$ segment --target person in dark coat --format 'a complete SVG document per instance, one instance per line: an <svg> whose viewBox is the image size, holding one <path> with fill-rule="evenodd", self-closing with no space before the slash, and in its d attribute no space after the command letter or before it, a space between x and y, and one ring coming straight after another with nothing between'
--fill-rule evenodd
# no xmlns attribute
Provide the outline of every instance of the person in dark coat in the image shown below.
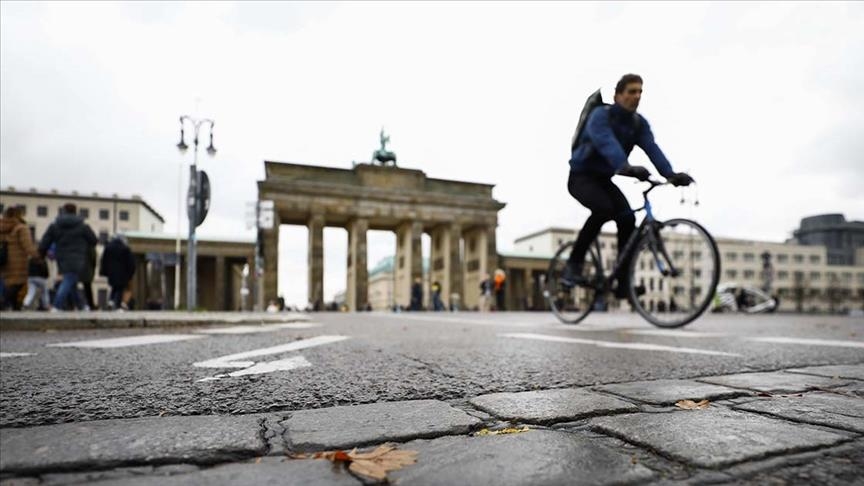
<svg viewBox="0 0 864 486"><path fill-rule="evenodd" d="M422 310L422 305L423 291L422 280L417 277L411 287L411 295L410 310L414 311L418 311Z"/></svg>
<svg viewBox="0 0 864 486"><path fill-rule="evenodd" d="M111 289L110 300L116 310L127 307L123 299L123 294L128 287L135 271L135 262L134 257L123 235L116 235L106 246L102 255L100 267L100 275L106 276Z"/></svg>
<svg viewBox="0 0 864 486"><path fill-rule="evenodd" d="M70 292L77 308L84 308L77 293L77 284L80 276L85 270L89 257L89 252L97 244L97 238L92 229L77 214L77 206L72 203L68 203L63 206L63 211L49 227L41 240L39 247L39 253L44 256L51 245L56 244L56 256L59 272L62 276L62 282L53 303L53 310L63 309Z"/></svg>

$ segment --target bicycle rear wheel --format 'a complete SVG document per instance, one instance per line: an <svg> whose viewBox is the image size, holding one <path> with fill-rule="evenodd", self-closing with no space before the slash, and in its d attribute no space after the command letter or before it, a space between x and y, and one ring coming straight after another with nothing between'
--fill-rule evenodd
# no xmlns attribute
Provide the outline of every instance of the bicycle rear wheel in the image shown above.
<svg viewBox="0 0 864 486"><path fill-rule="evenodd" d="M630 292L631 304L640 315L657 327L672 328L684 326L699 317L711 304L720 275L720 257L716 242L704 228L694 221L683 219L674 219L654 225L638 244L636 253L630 264ZM636 290L640 286L645 288L645 295L638 296Z"/></svg>
<svg viewBox="0 0 864 486"><path fill-rule="evenodd" d="M564 324L576 324L583 320L593 309L603 282L603 272L595 242L586 254L582 275L585 279L585 283L572 288L561 286L560 279L575 243L571 241L562 245L551 260L546 276L546 284L544 295L554 315Z"/></svg>

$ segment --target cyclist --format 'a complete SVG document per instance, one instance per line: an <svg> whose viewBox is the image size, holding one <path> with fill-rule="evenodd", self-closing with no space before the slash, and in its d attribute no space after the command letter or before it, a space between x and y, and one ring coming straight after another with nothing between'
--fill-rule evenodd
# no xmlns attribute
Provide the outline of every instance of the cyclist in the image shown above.
<svg viewBox="0 0 864 486"><path fill-rule="evenodd" d="M626 198L611 179L615 174L637 178L643 181L650 177L650 173L645 167L629 165L627 158L635 144L642 148L661 175L674 185L685 186L695 181L687 174L674 172L669 162L655 142L653 134L646 120L636 112L642 95L643 79L635 74L626 74L616 83L614 104L599 106L592 110L572 152L567 190L577 201L590 210L591 214L580 231L560 281L565 287L572 287L585 280L582 273L586 252L599 233L603 224L611 220L616 222L618 230L617 238L619 250L623 249L635 228L635 218ZM624 261L617 279L616 297L623 299L627 297L629 262Z"/></svg>

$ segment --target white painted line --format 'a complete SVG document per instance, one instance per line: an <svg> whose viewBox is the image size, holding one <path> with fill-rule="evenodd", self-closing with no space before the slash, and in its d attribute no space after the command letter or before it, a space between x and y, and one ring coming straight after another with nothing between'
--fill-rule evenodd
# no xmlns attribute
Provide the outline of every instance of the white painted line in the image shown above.
<svg viewBox="0 0 864 486"><path fill-rule="evenodd" d="M690 354L712 355L737 357L739 354L708 350L691 348L667 346L643 343L629 343L602 341L537 334L527 333L506 333L498 336L509 338L528 339L568 343L593 345L599 347L614 348L631 349L647 351L657 351Z"/></svg>
<svg viewBox="0 0 864 486"><path fill-rule="evenodd" d="M199 382L215 381L222 378L258 374L262 374L277 371L287 371L300 368L313 366L302 356L294 357L275 361L258 363L248 368L236 371L226 374L221 374L197 380Z"/></svg>
<svg viewBox="0 0 864 486"><path fill-rule="evenodd" d="M538 322L534 323L518 321L479 319L441 317L418 315L411 315L408 313L379 313L378 316L402 320L407 320L431 322L446 324L463 324L479 326L510 327L542 327L552 322ZM441 312L446 316L453 314Z"/></svg>
<svg viewBox="0 0 864 486"><path fill-rule="evenodd" d="M747 340L759 342L765 342L783 344L797 344L819 346L841 347L864 348L864 342L858 341L850 341L828 340L808 338L776 337L757 337L753 338L747 338Z"/></svg>
<svg viewBox="0 0 864 486"><path fill-rule="evenodd" d="M35 353L19 352L0 352L0 358L21 357L31 356L35 355Z"/></svg>
<svg viewBox="0 0 864 486"><path fill-rule="evenodd" d="M620 331L626 334L645 335L652 335L668 337L693 338L703 338L724 337L729 335L725 333L705 332L682 330L647 329L640 329L638 330L626 330Z"/></svg>
<svg viewBox="0 0 864 486"><path fill-rule="evenodd" d="M325 335L296 341L286 344L239 353L224 356L209 360L194 363L194 366L208 368L247 368L256 364L254 361L249 361L248 358L276 354L303 349L316 346L324 345L349 339L349 336L329 336Z"/></svg>
<svg viewBox="0 0 864 486"><path fill-rule="evenodd" d="M91 348L114 348L154 344L165 343L203 338L207 336L184 334L151 334L149 335L137 336L72 342L48 344L47 347L68 347Z"/></svg>
<svg viewBox="0 0 864 486"><path fill-rule="evenodd" d="M230 334L228 335L271 332L288 329L304 329L320 327L320 324L306 323L285 323L281 324L247 325L241 325L229 327L202 329L194 332L204 334Z"/></svg>

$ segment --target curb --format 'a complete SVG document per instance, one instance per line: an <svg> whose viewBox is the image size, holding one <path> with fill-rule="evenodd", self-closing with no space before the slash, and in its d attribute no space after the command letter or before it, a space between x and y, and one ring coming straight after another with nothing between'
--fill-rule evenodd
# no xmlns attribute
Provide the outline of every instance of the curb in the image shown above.
<svg viewBox="0 0 864 486"><path fill-rule="evenodd" d="M167 311L163 312L131 311L121 313L96 311L94 312L62 312L58 313L36 312L17 313L3 312L0 316L0 331L34 331L129 328L159 328L210 325L229 325L279 323L309 321L309 315L296 313L228 313L194 313Z"/></svg>

